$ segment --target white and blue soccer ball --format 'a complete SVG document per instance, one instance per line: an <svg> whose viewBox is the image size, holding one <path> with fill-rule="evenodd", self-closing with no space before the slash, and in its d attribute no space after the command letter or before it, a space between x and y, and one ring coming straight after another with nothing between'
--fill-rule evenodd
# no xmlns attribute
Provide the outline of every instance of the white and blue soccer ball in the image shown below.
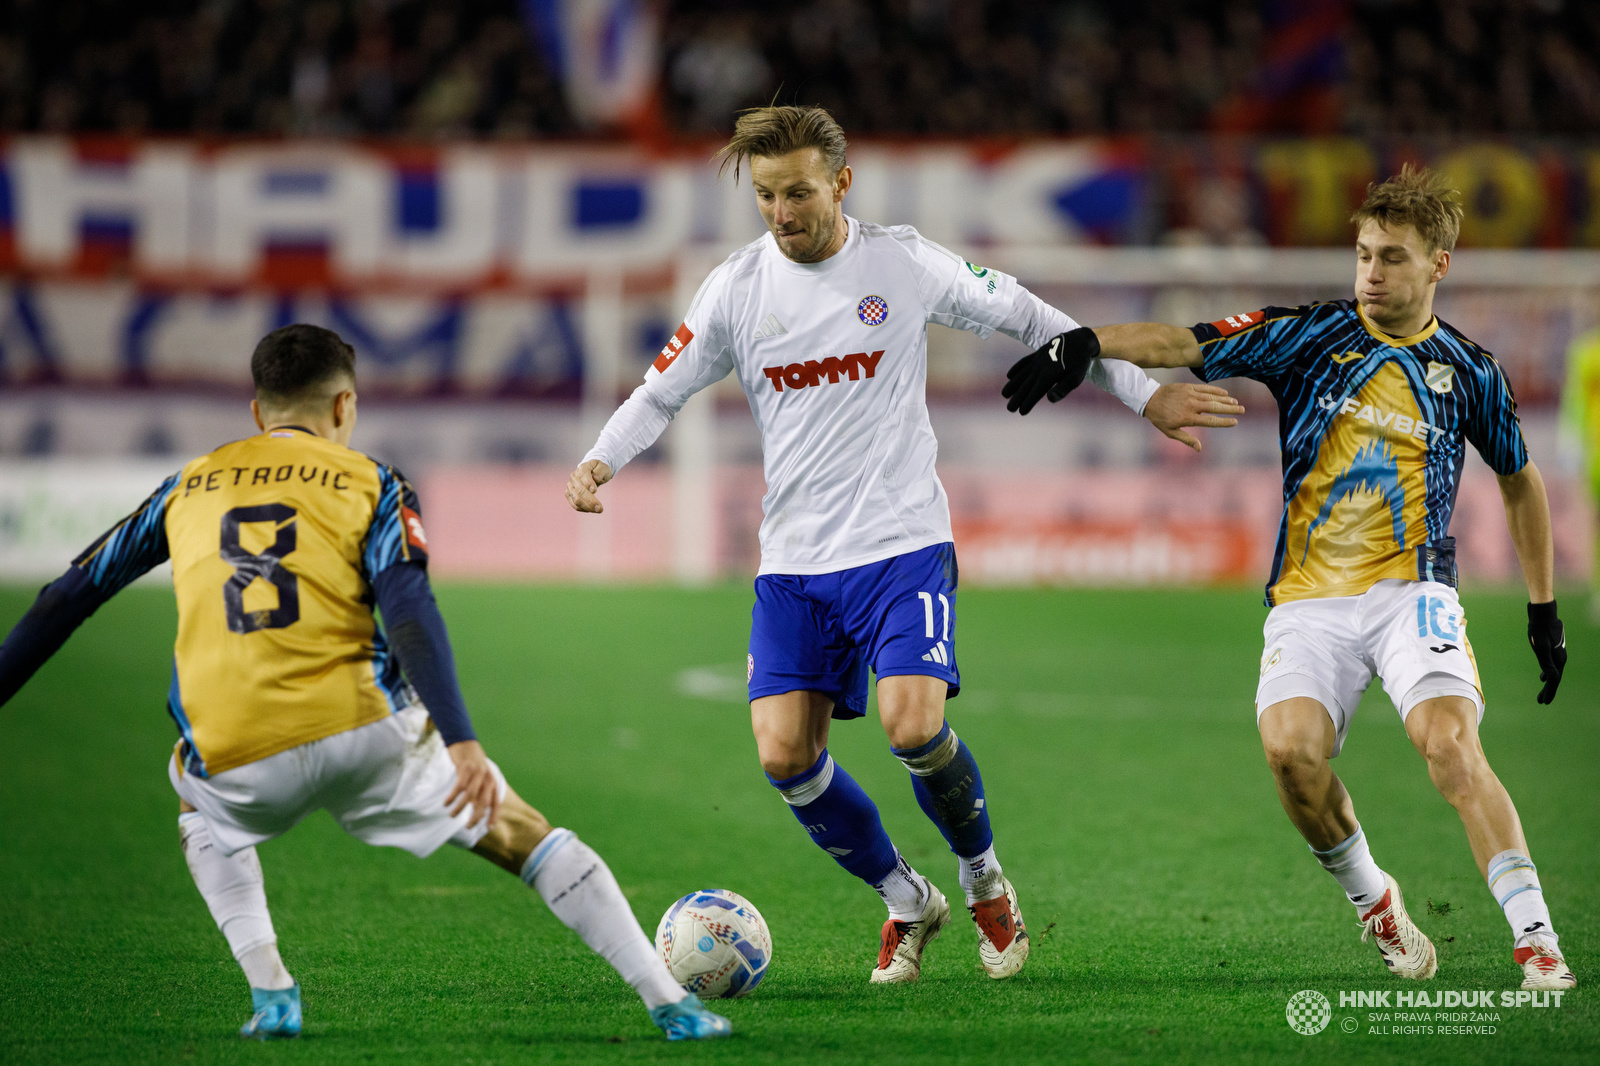
<svg viewBox="0 0 1600 1066"><path fill-rule="evenodd" d="M663 915L655 935L655 948L673 976L686 990L703 999L739 997L751 993L763 979L772 958L772 940L767 924L755 907L739 894L721 888L693 892L676 901Z"/></svg>

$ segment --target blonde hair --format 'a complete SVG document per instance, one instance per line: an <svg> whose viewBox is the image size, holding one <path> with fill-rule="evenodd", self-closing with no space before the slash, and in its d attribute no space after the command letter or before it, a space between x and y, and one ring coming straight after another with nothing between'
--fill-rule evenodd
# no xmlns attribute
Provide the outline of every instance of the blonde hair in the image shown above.
<svg viewBox="0 0 1600 1066"><path fill-rule="evenodd" d="M815 106L784 105L753 108L741 113L736 122L733 137L714 157L720 159L719 176L732 164L738 179L741 161L757 157L770 157L810 148L818 149L832 174L837 174L846 164L847 141L843 130L826 109Z"/></svg>
<svg viewBox="0 0 1600 1066"><path fill-rule="evenodd" d="M1433 250L1453 251L1459 235L1464 210L1460 194L1445 177L1426 167L1416 167L1409 163L1403 165L1400 173L1381 183L1369 184L1365 201L1351 216L1351 221L1358 229L1371 219L1386 228L1399 224L1412 226Z"/></svg>

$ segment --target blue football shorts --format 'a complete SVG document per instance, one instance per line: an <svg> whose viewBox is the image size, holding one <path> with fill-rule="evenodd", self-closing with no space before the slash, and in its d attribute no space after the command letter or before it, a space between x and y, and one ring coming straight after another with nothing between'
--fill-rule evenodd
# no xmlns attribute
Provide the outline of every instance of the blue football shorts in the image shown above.
<svg viewBox="0 0 1600 1066"><path fill-rule="evenodd" d="M800 690L820 692L835 701L834 718L863 717L867 707L869 667L879 678L898 675L927 675L945 680L950 698L959 693L960 679L954 652L958 571L954 545L949 542L839 572L810 575L769 574L758 576L747 664L750 700Z"/></svg>

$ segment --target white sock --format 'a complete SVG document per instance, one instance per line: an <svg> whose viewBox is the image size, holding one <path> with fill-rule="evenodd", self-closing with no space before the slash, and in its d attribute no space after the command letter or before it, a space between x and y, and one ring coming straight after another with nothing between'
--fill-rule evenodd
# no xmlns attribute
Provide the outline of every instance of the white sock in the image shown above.
<svg viewBox="0 0 1600 1066"><path fill-rule="evenodd" d="M196 811L179 815L180 842L194 881L253 989L287 989L295 983L278 954L277 941L265 898L263 874L254 846L224 857L212 839L208 825Z"/></svg>
<svg viewBox="0 0 1600 1066"><path fill-rule="evenodd" d="M1378 902L1384 894L1386 883L1384 874L1372 858L1364 833L1358 824L1356 831L1348 838L1326 851L1311 850L1321 865L1337 880L1349 899L1358 909L1365 910Z"/></svg>
<svg viewBox="0 0 1600 1066"><path fill-rule="evenodd" d="M648 1009L683 1000L686 994L654 951L608 867L598 854L566 828L553 829L526 860L520 877L538 892L556 916L607 962L639 993Z"/></svg>
<svg viewBox="0 0 1600 1066"><path fill-rule="evenodd" d="M1559 938L1551 926L1551 921L1534 864L1524 853L1508 849L1494 856L1488 864L1487 881L1490 891L1501 907L1513 931L1515 948L1526 947L1535 935L1544 939L1549 947L1555 948Z"/></svg>
<svg viewBox="0 0 1600 1066"><path fill-rule="evenodd" d="M1004 894L1003 871L996 857L992 842L990 847L979 855L969 858L958 856L959 875L960 883L969 906L985 900L996 898Z"/></svg>
<svg viewBox="0 0 1600 1066"><path fill-rule="evenodd" d="M895 866L884 880L872 886L886 903L891 918L900 921L913 921L919 918L927 902L929 889L924 878L915 871L897 851Z"/></svg>

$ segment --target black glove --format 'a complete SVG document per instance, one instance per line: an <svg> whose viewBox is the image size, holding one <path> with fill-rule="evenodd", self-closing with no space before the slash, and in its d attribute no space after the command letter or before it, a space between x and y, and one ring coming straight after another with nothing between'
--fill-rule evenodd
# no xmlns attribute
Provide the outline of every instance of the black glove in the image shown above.
<svg viewBox="0 0 1600 1066"><path fill-rule="evenodd" d="M1529 639L1540 666L1540 679L1544 684L1537 698L1539 704L1548 704L1553 701L1567 661L1563 626L1558 616L1556 600L1546 603L1528 603Z"/></svg>
<svg viewBox="0 0 1600 1066"><path fill-rule="evenodd" d="M1090 362L1100 355L1100 344L1093 329L1081 327L1055 337L1045 345L1017 362L1008 371L1008 381L1002 390L1002 396L1008 399L1007 409L1026 416L1041 398L1047 397L1053 403L1063 398L1081 384L1087 373Z"/></svg>

